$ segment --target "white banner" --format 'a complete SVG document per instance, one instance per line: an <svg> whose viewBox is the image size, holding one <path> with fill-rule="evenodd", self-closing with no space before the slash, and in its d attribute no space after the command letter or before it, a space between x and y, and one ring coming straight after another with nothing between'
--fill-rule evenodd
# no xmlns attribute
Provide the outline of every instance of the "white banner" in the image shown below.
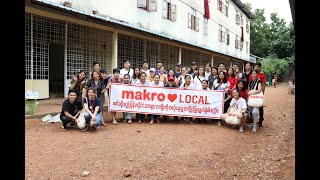
<svg viewBox="0 0 320 180"><path fill-rule="evenodd" d="M120 84L112 84L109 95L109 111L126 112L148 114L152 114L172 116L192 117L199 118L220 118L220 116L223 112L223 108L224 92L220 90L211 91L199 90L190 90L175 88L153 87L149 86L147 87L130 85Z"/></svg>

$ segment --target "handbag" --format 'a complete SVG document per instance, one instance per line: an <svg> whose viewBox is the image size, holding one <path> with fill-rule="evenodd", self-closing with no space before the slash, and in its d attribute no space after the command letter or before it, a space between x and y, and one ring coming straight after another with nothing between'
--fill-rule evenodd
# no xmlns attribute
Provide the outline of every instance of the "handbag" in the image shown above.
<svg viewBox="0 0 320 180"><path fill-rule="evenodd" d="M248 106L253 107L262 107L264 103L264 95L262 91L260 93L256 94L249 95L248 100ZM255 87L253 89L255 90L258 83L256 83ZM251 89L249 92L252 91Z"/></svg>
<svg viewBox="0 0 320 180"><path fill-rule="evenodd" d="M226 117L225 120L226 123L232 125L240 125L242 115L241 110L242 109L238 109L236 106L232 106L231 108L230 106L230 111L228 112ZM240 118L238 118L238 116L239 114Z"/></svg>
<svg viewBox="0 0 320 180"><path fill-rule="evenodd" d="M76 121L77 126L81 129L85 128L86 124L84 115L85 111L84 107L80 112L80 113Z"/></svg>

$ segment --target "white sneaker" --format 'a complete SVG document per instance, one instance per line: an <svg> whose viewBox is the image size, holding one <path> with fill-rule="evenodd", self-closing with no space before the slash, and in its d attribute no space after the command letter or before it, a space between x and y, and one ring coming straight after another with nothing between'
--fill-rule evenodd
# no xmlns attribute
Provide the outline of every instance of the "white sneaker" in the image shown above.
<svg viewBox="0 0 320 180"><path fill-rule="evenodd" d="M150 123L150 125L152 125L154 121L155 120L151 120Z"/></svg>
<svg viewBox="0 0 320 180"><path fill-rule="evenodd" d="M243 132L243 127L244 126L240 125L239 132L243 133L241 132Z"/></svg>
<svg viewBox="0 0 320 180"><path fill-rule="evenodd" d="M218 122L218 125L216 126L220 127L221 126L221 122Z"/></svg>
<svg viewBox="0 0 320 180"><path fill-rule="evenodd" d="M131 124L132 122L132 120L130 118L128 121L128 124Z"/></svg>
<svg viewBox="0 0 320 180"><path fill-rule="evenodd" d="M257 130L256 126L253 126L252 132L256 132Z"/></svg>
<svg viewBox="0 0 320 180"><path fill-rule="evenodd" d="M112 123L115 125L117 125L117 121L115 120L114 119Z"/></svg>

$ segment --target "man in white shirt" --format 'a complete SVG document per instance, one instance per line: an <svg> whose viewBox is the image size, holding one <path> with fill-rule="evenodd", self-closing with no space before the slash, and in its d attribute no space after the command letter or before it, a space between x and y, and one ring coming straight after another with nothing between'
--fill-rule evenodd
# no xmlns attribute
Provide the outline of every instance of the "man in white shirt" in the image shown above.
<svg viewBox="0 0 320 180"><path fill-rule="evenodd" d="M144 72L145 72L147 76L148 77L150 73L149 74L148 63L147 62L143 62L142 69L139 71Z"/></svg>
<svg viewBox="0 0 320 180"><path fill-rule="evenodd" d="M120 76L122 79L125 74L129 74L130 76L130 81L133 75L134 71L131 67L130 69L130 62L127 60L125 60L124 63L124 68L120 70Z"/></svg>

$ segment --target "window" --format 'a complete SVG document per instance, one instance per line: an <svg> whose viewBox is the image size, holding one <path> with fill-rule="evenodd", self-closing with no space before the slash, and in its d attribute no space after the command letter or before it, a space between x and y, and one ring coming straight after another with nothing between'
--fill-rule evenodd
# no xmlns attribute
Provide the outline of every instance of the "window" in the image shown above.
<svg viewBox="0 0 320 180"><path fill-rule="evenodd" d="M249 46L248 42L246 42L246 54L248 54Z"/></svg>
<svg viewBox="0 0 320 180"><path fill-rule="evenodd" d="M229 3L230 2L226 1L225 8L225 14L228 18L228 13Z"/></svg>
<svg viewBox="0 0 320 180"><path fill-rule="evenodd" d="M227 45L231 44L230 43L230 38L229 31L230 30L226 29L227 40L226 41Z"/></svg>
<svg viewBox="0 0 320 180"><path fill-rule="evenodd" d="M156 12L157 10L157 0L137 0L137 7L145 10L149 12Z"/></svg>
<svg viewBox="0 0 320 180"><path fill-rule="evenodd" d="M238 49L239 49L239 43L238 36L236 34L235 43L235 48Z"/></svg>
<svg viewBox="0 0 320 180"><path fill-rule="evenodd" d="M194 9L192 9L192 14L189 13L188 16L188 26L189 28L194 30L198 32L199 32L199 18L196 17L196 10Z"/></svg>
<svg viewBox="0 0 320 180"><path fill-rule="evenodd" d="M243 16L242 15L240 16L241 22L240 26L243 27Z"/></svg>
<svg viewBox="0 0 320 180"><path fill-rule="evenodd" d="M162 13L162 17L164 18L172 21L176 21L176 5L172 4L171 4L170 0L163 0Z"/></svg>
<svg viewBox="0 0 320 180"><path fill-rule="evenodd" d="M236 11L236 15L235 20L237 25L240 25L240 16L238 12L239 11Z"/></svg>
<svg viewBox="0 0 320 180"><path fill-rule="evenodd" d="M240 45L240 49L242 52L243 46L243 41L239 41Z"/></svg>
<svg viewBox="0 0 320 180"><path fill-rule="evenodd" d="M203 33L204 35L208 35L208 19L204 17L204 22L203 20L204 24L203 29Z"/></svg>
<svg viewBox="0 0 320 180"><path fill-rule="evenodd" d="M221 42L222 42L222 26L220 25L218 33L218 41Z"/></svg>
<svg viewBox="0 0 320 180"><path fill-rule="evenodd" d="M222 12L223 6L222 0L217 0L218 5L217 6L218 10L221 12Z"/></svg>
<svg viewBox="0 0 320 180"><path fill-rule="evenodd" d="M249 33L249 21L247 19L246 24L246 32Z"/></svg>

